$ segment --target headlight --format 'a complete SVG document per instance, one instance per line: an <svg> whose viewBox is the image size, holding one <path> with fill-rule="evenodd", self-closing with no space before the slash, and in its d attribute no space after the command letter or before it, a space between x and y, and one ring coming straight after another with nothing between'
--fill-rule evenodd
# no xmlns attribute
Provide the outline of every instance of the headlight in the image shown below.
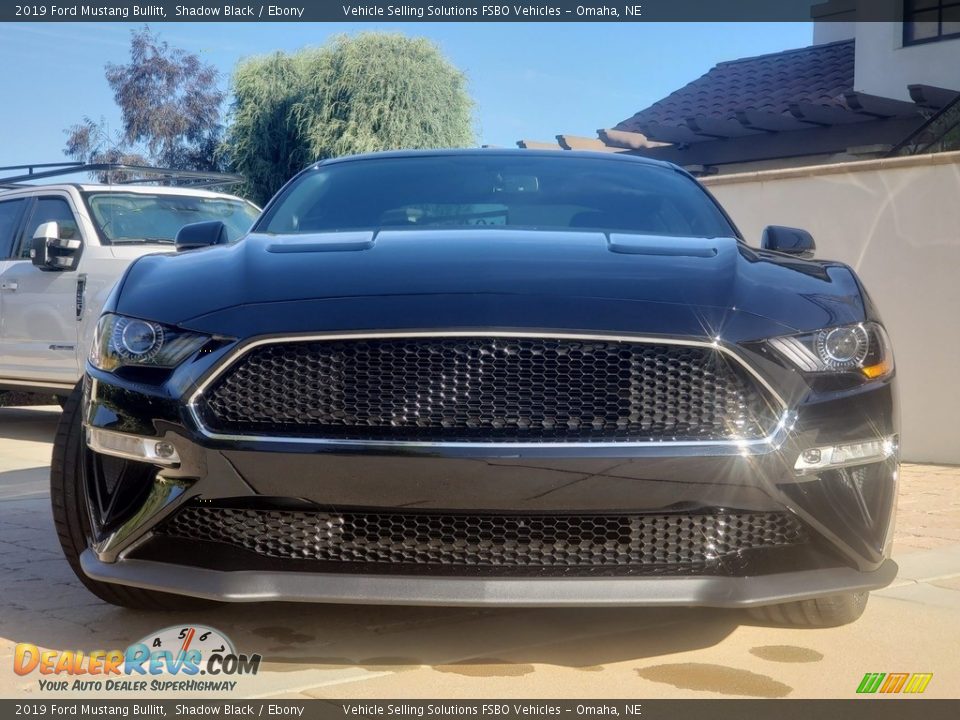
<svg viewBox="0 0 960 720"><path fill-rule="evenodd" d="M134 366L164 368L173 368L203 346L209 338L204 335L180 330L150 321L111 314L106 314L99 319L90 355L90 362L101 370L112 371L121 366Z"/></svg>
<svg viewBox="0 0 960 720"><path fill-rule="evenodd" d="M870 379L881 378L892 374L894 367L893 353L885 330L877 323L863 323L823 329L812 333L775 338L767 342L770 346L799 369L811 373L834 373L853 372Z"/></svg>

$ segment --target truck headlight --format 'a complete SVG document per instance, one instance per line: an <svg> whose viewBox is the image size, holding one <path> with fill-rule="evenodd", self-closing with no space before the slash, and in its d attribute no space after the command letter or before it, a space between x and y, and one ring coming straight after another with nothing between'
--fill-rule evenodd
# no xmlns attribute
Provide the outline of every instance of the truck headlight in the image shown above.
<svg viewBox="0 0 960 720"><path fill-rule="evenodd" d="M92 365L102 370L112 371L122 366L134 366L164 368L173 368L202 347L210 337L205 335L184 331L154 322L112 314L105 314L99 319L89 359Z"/></svg>
<svg viewBox="0 0 960 720"><path fill-rule="evenodd" d="M886 377L894 372L894 359L888 336L880 324L871 322L827 328L811 333L775 338L768 341L769 346L802 371L810 373L830 373L853 372L871 380Z"/></svg>

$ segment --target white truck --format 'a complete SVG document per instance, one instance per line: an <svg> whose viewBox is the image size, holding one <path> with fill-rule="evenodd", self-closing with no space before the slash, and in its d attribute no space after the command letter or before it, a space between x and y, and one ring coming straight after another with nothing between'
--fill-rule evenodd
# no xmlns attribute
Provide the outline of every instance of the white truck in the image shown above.
<svg viewBox="0 0 960 720"><path fill-rule="evenodd" d="M201 189L197 184L236 181L236 175L161 172L150 169L166 182L183 177L190 185L177 187L142 184L25 184L23 180L57 174L50 171L0 180L0 397L8 390L66 397L80 378L96 322L110 291L130 263L142 255L173 250L176 233L186 224L218 219L226 225L229 242L238 238L246 232L260 211L254 204L232 195ZM85 166L78 171L87 172L95 166Z"/></svg>

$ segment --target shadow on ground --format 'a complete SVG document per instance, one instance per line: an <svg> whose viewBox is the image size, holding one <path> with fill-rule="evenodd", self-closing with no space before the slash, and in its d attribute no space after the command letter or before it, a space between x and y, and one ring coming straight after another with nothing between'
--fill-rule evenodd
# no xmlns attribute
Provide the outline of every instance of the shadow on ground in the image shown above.
<svg viewBox="0 0 960 720"><path fill-rule="evenodd" d="M0 439L19 440L37 442L52 442L55 435L57 424L60 418L60 407L46 405L35 407L0 407Z"/></svg>
<svg viewBox="0 0 960 720"><path fill-rule="evenodd" d="M272 672L351 668L400 671L423 666L441 666L462 674L525 674L537 663L593 671L607 664L659 656L710 647L723 641L738 625L740 613L702 609L476 609L316 605L273 603L225 606L186 613L145 613L112 608L93 599L76 583L64 578L60 582L19 588L16 608L0 626L5 638L52 648L122 648L167 626L204 624L228 634L240 652L262 654L262 670ZM46 605L49 592L56 592L61 607L44 610L30 609Z"/></svg>

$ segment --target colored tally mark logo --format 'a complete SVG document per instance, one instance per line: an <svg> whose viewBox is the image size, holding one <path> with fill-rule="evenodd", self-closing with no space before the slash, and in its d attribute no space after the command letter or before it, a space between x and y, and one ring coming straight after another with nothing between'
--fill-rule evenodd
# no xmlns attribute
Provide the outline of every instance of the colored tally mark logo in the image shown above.
<svg viewBox="0 0 960 720"><path fill-rule="evenodd" d="M877 693L890 694L900 693L907 694L918 694L923 693L933 676L933 673L866 673L860 683L856 691L859 694L873 694Z"/></svg>

